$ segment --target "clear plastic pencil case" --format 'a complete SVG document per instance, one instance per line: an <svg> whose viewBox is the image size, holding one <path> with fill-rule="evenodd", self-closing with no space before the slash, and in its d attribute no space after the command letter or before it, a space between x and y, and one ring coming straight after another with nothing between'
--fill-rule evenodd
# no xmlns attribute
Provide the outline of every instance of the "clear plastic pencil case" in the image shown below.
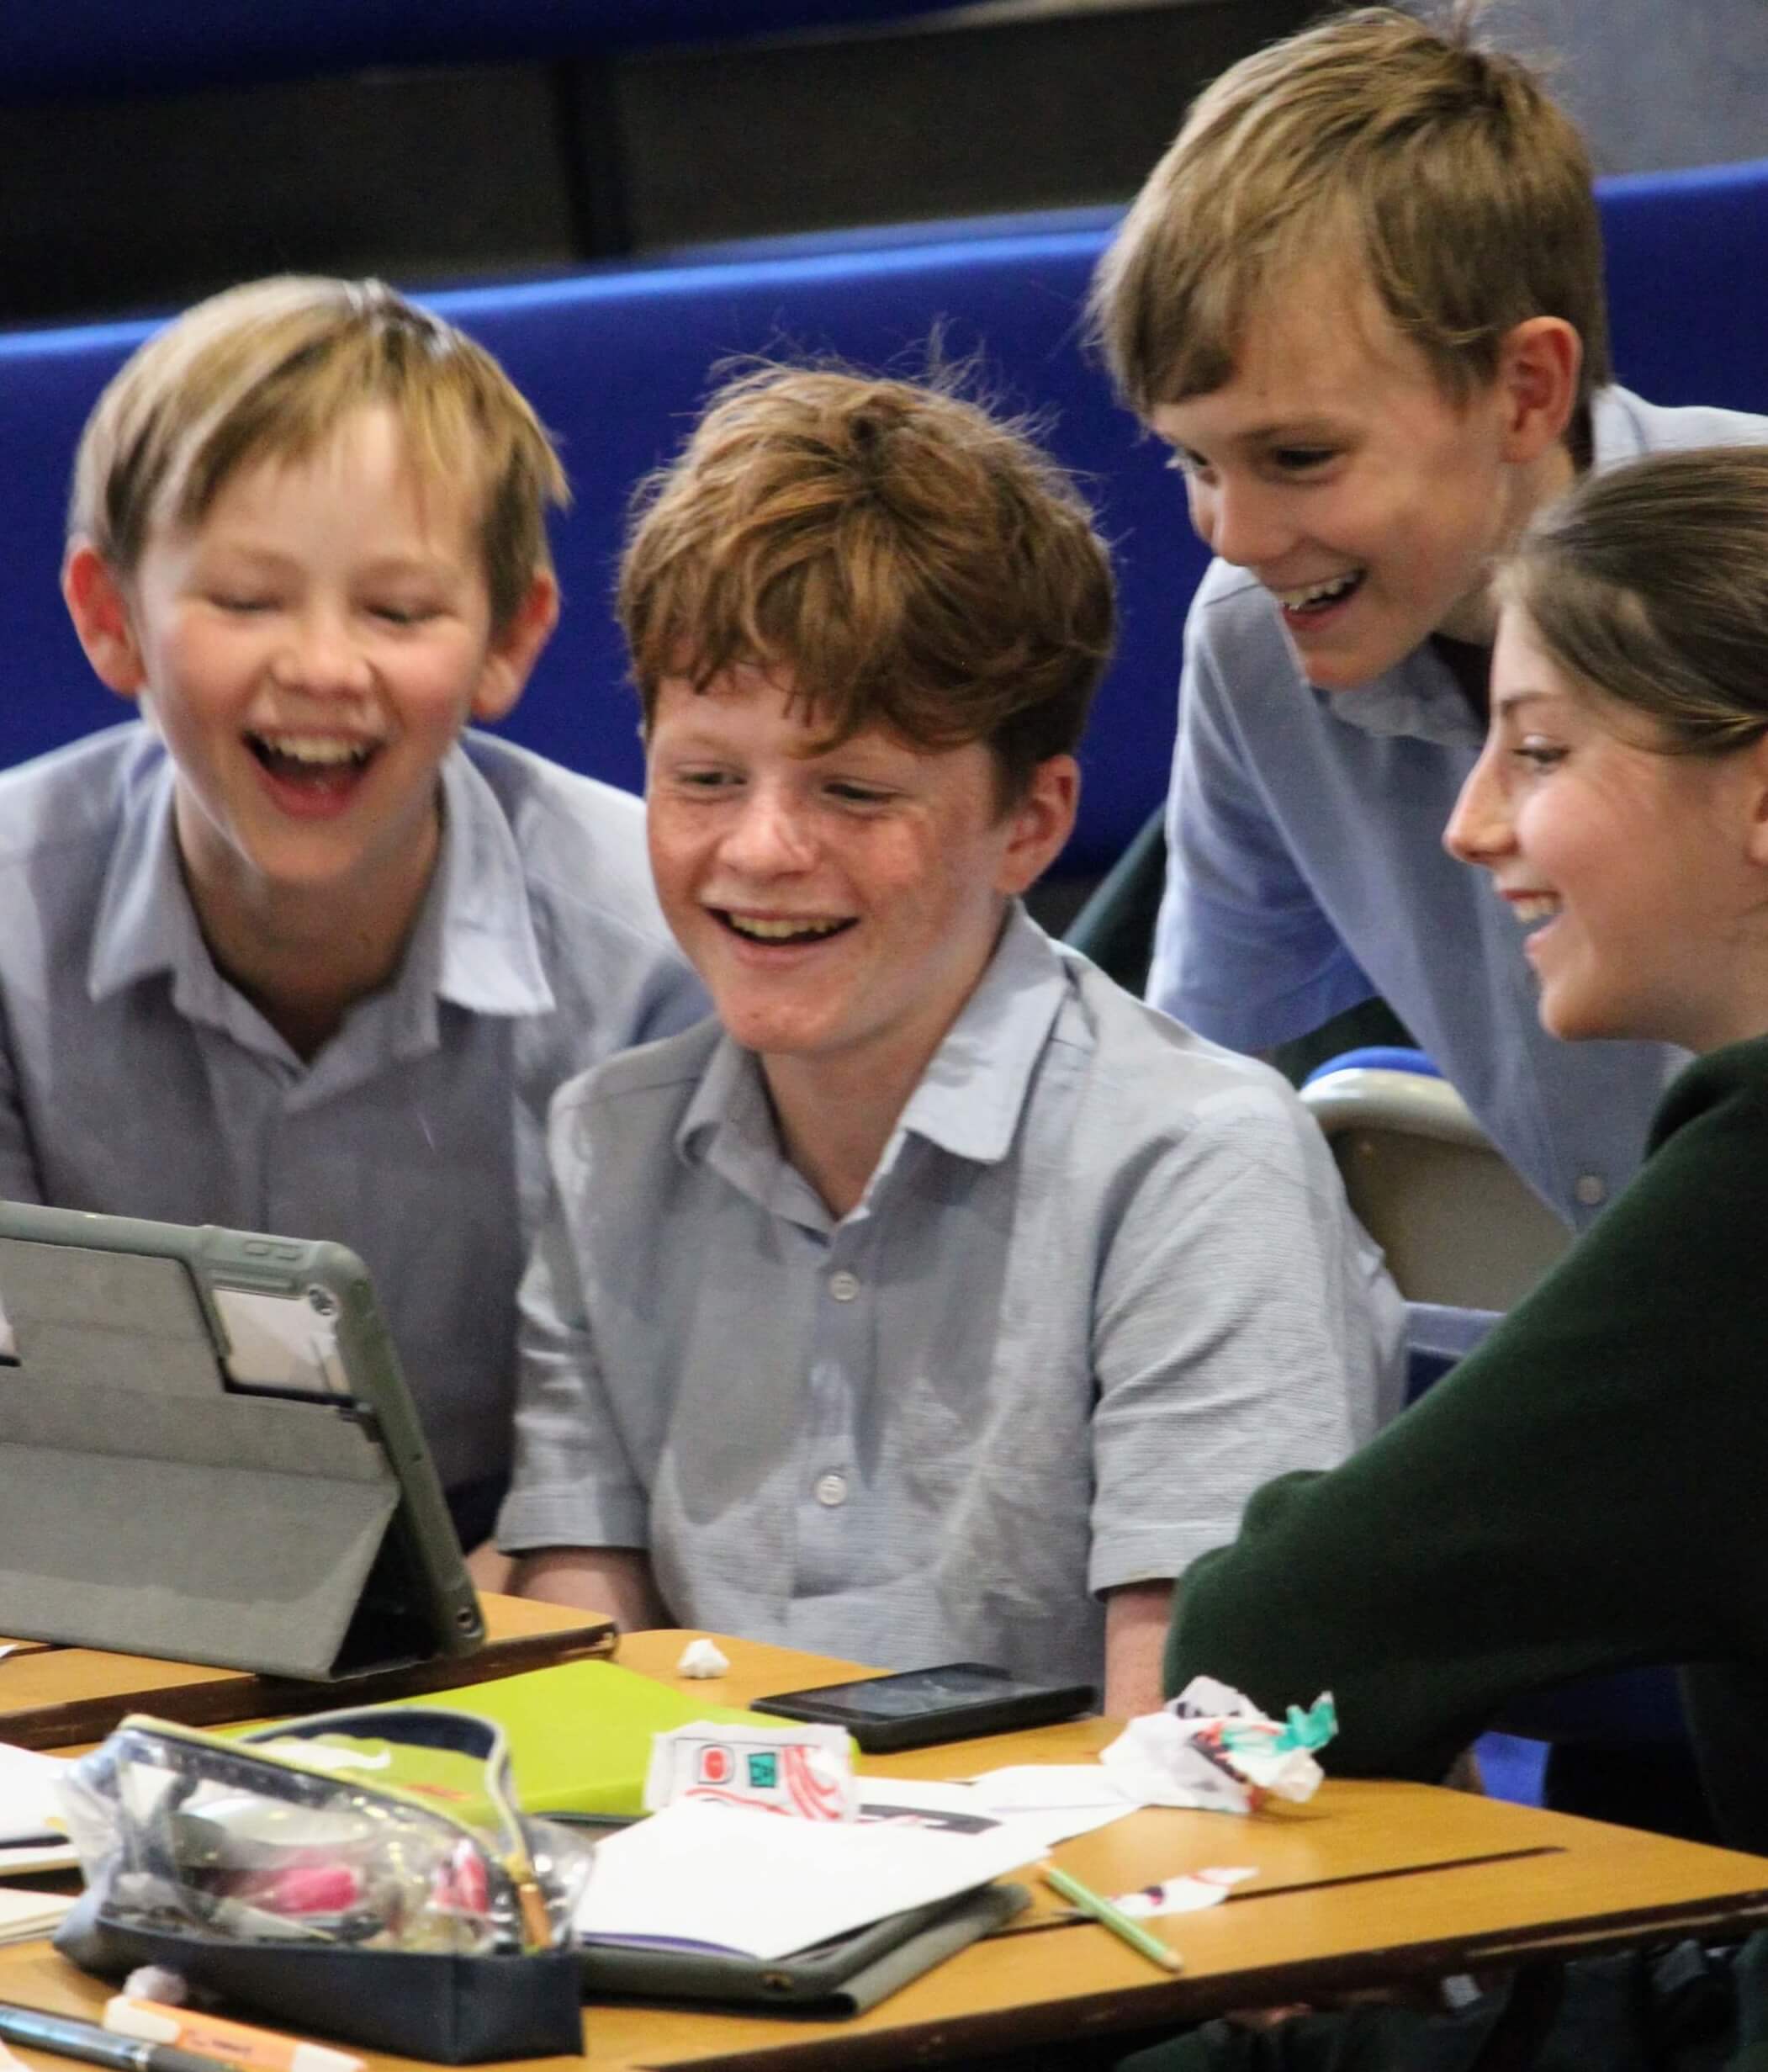
<svg viewBox="0 0 1768 2072"><path fill-rule="evenodd" d="M76 1767L66 1790L68 1821L89 1888L56 1939L65 1955L108 1976L149 1961L171 1965L195 1987L236 2006L387 2051L453 2063L580 2051L578 1970L570 1920L590 1865L587 1845L564 1828L522 1815L513 1794L505 1737L494 1723L438 1709L369 1708L329 1713L233 1739L135 1715Z"/></svg>

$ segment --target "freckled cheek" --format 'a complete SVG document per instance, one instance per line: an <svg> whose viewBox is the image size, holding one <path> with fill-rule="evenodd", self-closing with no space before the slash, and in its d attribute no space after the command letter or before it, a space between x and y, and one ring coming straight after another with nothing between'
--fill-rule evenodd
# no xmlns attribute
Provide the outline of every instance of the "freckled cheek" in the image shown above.
<svg viewBox="0 0 1768 2072"><path fill-rule="evenodd" d="M680 829L671 824L667 808L660 813L653 806L648 847L652 873L660 902L672 919L680 915L692 920L699 910L696 888L705 882L712 861L713 845L707 841L688 839Z"/></svg>

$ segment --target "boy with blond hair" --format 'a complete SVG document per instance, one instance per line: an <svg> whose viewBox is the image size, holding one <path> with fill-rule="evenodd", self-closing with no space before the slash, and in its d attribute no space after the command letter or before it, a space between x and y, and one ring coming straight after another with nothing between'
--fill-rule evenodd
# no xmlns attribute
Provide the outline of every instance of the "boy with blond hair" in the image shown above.
<svg viewBox="0 0 1768 2072"><path fill-rule="evenodd" d="M1167 822L1168 869L1149 999L1223 1043L1256 1051L1307 1033L1376 993L1387 999L1527 1180L1569 1222L1581 1227L1634 1171L1674 1054L1649 1043L1562 1047L1538 1026L1521 926L1478 877L1443 854L1439 837L1481 744L1493 617L1488 571L1531 513L1586 470L1672 447L1768 440L1768 421L1711 409L1657 409L1611 383L1597 217L1584 142L1520 62L1474 46L1468 6L1440 29L1391 8L1365 8L1332 19L1236 64L1200 96L1102 262L1093 298L1096 327L1124 399L1172 450L1196 529L1217 557L1191 607Z"/></svg>
<svg viewBox="0 0 1768 2072"><path fill-rule="evenodd" d="M544 511L565 495L559 464L528 405L481 347L379 284L286 278L243 286L200 305L141 347L110 383L86 426L76 466L63 591L81 644L104 683L139 706L142 718L0 776L0 1194L66 1206L346 1241L370 1264L463 1538L487 1529L508 1462L516 1281L545 1190L542 1118L558 1084L617 1048L685 1025L702 1000L670 945L646 877L640 803L463 727L511 710L558 612Z"/></svg>
<svg viewBox="0 0 1768 2072"><path fill-rule="evenodd" d="M1073 753L1112 634L1107 556L1072 486L1021 434L949 392L829 370L765 369L729 384L644 495L624 560L619 600L643 711L651 861L665 915L712 997L717 1020L601 1067L558 1095L550 1124L556 1200L524 1287L525 1356L514 1483L498 1534L529 1592L615 1608L627 1623L697 1624L901 1668L971 1656L1040 1678L1098 1680L1114 1711L1151 1706L1172 1584L1278 1464L1334 1459L1371 1428L1395 1364L1398 1304L1347 1211L1325 1144L1280 1080L1151 1013L1035 926L1019 902L1068 836L1079 777Z"/></svg>

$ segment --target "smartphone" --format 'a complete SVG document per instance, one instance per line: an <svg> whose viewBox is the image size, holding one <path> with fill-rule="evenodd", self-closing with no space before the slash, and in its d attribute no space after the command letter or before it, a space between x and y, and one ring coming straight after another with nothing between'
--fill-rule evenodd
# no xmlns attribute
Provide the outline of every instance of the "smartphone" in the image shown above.
<svg viewBox="0 0 1768 2072"><path fill-rule="evenodd" d="M885 1752L1050 1723L1093 1709L1096 1693L1090 1685L1045 1686L1019 1681L1003 1669L977 1662L959 1662L777 1694L750 1701L751 1709L786 1718L833 1724L845 1729L865 1752Z"/></svg>

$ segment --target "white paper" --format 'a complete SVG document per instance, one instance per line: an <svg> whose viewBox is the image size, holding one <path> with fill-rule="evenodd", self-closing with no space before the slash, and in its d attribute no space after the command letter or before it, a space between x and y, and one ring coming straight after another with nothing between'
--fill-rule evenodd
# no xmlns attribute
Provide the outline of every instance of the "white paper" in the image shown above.
<svg viewBox="0 0 1768 2072"><path fill-rule="evenodd" d="M1139 1810L1145 1802L1127 1793L1118 1781L1096 1762L1084 1765L1012 1766L982 1774L971 1781L971 1788L994 1814L1035 1820L1049 1845L1098 1830Z"/></svg>
<svg viewBox="0 0 1768 2072"><path fill-rule="evenodd" d="M864 1822L883 1820L952 1832L979 1834L1012 1822L1040 1855L1075 1834L1088 1832L1131 1809L1120 1799L1115 1810L1013 1810L991 1807L983 1795L969 1784L861 1775L856 1781L860 1795L859 1819Z"/></svg>
<svg viewBox="0 0 1768 2072"><path fill-rule="evenodd" d="M580 1936L667 1938L738 1951L764 1959L781 1957L901 1910L955 1895L1039 1859L1044 1852L1037 1838L1010 1822L977 1835L943 1832L888 1822L820 1822L789 1818L754 1809L688 1800L667 1808L602 1841L575 1920Z"/></svg>
<svg viewBox="0 0 1768 2072"><path fill-rule="evenodd" d="M1101 1761L1125 1791L1146 1804L1245 1815L1251 1810L1252 1796L1247 1788L1203 1754L1196 1746L1189 1725L1167 1711L1132 1719L1118 1737L1101 1752Z"/></svg>
<svg viewBox="0 0 1768 2072"><path fill-rule="evenodd" d="M1083 1765L1025 1765L1008 1767L978 1775L971 1780L971 1788L993 1809L1000 1811L1068 1809L1114 1809L1118 1815L1135 1810L1136 1802L1124 1792L1109 1773L1096 1762Z"/></svg>
<svg viewBox="0 0 1768 2072"><path fill-rule="evenodd" d="M0 1846L37 1842L50 1837L58 1841L65 1831L60 1819L59 1782L71 1765L69 1760L0 1742Z"/></svg>
<svg viewBox="0 0 1768 2072"><path fill-rule="evenodd" d="M74 1902L69 1897L0 1888L0 1942L20 1942L46 1935L57 1926Z"/></svg>
<svg viewBox="0 0 1768 2072"><path fill-rule="evenodd" d="M77 1851L71 1842L43 1843L0 1847L0 1876L17 1875L77 1868L79 1861Z"/></svg>
<svg viewBox="0 0 1768 2072"><path fill-rule="evenodd" d="M1183 1691L1169 1701L1166 1709L1181 1719L1219 1717L1262 1721L1267 1717L1251 1698L1234 1687L1208 1675L1197 1675L1188 1682Z"/></svg>

